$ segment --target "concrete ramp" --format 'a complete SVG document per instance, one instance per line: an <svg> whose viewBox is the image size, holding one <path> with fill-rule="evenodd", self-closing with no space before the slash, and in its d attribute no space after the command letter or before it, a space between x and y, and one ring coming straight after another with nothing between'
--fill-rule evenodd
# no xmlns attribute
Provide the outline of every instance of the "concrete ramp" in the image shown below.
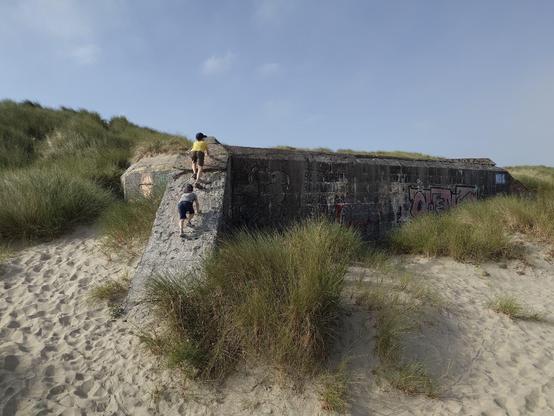
<svg viewBox="0 0 554 416"><path fill-rule="evenodd" d="M146 284L153 276L167 274L176 274L197 270L203 257L210 254L215 244L218 233L222 224L224 197L227 178L227 163L228 155L224 147L218 144L209 144L210 157L206 162L204 178L206 184L204 190L196 189L202 213L193 219L194 228L186 228L187 238L183 239L179 236L177 204L186 184L192 183L190 161L187 160L181 171L175 170L174 175L168 175L167 186L154 222L151 235L133 278L127 301L127 310L129 311L140 302ZM176 180L175 174L182 174Z"/></svg>

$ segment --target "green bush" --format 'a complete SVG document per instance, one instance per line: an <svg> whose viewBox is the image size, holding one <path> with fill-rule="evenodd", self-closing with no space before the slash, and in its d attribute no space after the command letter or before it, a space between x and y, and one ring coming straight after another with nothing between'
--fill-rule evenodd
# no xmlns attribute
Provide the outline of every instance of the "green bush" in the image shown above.
<svg viewBox="0 0 554 416"><path fill-rule="evenodd" d="M76 224L90 222L111 202L110 194L93 183L62 169L54 167L30 168L4 172L0 180L0 240L26 239L36 237L49 238L58 236Z"/></svg>
<svg viewBox="0 0 554 416"><path fill-rule="evenodd" d="M240 359L247 356L279 367L295 375L306 374L317 368L328 352L335 333L339 310L339 299L347 266L359 253L362 243L357 233L336 224L313 220L291 227L283 233L244 232L223 243L219 250L207 260L202 276L165 276L154 278L148 288L147 300L153 304L155 310L170 325L163 352L172 357L183 357L182 367L203 378L219 378L227 374Z"/></svg>

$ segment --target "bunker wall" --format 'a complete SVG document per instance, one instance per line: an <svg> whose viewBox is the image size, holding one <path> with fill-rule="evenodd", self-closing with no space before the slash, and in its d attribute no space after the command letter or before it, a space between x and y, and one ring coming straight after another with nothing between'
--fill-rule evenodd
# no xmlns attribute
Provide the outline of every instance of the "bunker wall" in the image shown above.
<svg viewBox="0 0 554 416"><path fill-rule="evenodd" d="M230 188L226 195L225 225L230 228L239 226L253 228L280 227L299 218L322 215L340 223L358 228L366 239L381 239L394 227L412 218L427 212L439 212L468 201L508 192L513 180L506 170L496 167L489 161L453 160L435 161L375 158L345 155L321 154L241 148L230 148Z"/></svg>

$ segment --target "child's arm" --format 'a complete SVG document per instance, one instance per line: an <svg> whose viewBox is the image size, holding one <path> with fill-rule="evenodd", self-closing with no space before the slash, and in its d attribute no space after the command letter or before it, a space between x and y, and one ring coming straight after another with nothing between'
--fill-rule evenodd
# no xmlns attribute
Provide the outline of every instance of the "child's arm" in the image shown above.
<svg viewBox="0 0 554 416"><path fill-rule="evenodd" d="M202 213L201 212L200 208L199 203L197 198L195 201L196 209L196 210L198 213Z"/></svg>

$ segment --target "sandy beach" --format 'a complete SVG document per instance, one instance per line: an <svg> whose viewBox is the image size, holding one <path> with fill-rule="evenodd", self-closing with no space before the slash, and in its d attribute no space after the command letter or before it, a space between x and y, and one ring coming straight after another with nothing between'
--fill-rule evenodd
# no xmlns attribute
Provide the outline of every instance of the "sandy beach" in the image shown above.
<svg viewBox="0 0 554 416"><path fill-rule="evenodd" d="M139 329L123 318L112 319L106 305L88 303L88 292L94 285L131 274L135 265L107 259L92 229L84 228L66 237L19 251L1 267L0 328L0 410L2 416L51 414L62 415L202 415L239 414L310 415L323 414L315 385L309 385L300 390L275 382L273 372L260 369L240 369L221 386L200 386L186 382L175 372L164 370L156 359L142 348L135 334ZM415 278L425 282L442 296L444 305L431 322L424 322L421 334L410 341L410 354L425 363L440 382L441 389L438 399L406 395L377 382L371 371L376 364L373 351L374 330L371 319L354 308L345 320L337 348L343 356L351 356L352 381L349 413L359 415L554 415L554 324L551 312L554 289L554 264L549 250L527 243L528 260L478 266L459 263L445 258L403 257L402 264ZM545 322L514 321L489 309L486 303L497 294L510 294L546 316ZM364 278L373 279L369 271Z"/></svg>

